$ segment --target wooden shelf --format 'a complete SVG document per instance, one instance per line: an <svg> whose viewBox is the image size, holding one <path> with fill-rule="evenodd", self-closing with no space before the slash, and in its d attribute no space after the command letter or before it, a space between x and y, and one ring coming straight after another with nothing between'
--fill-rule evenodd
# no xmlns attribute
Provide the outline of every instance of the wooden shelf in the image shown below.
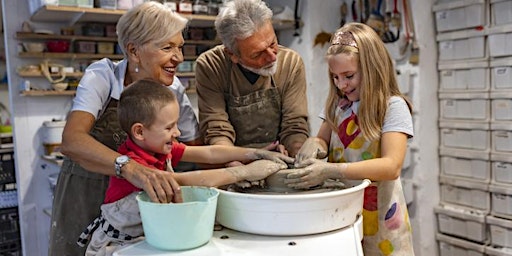
<svg viewBox="0 0 512 256"><path fill-rule="evenodd" d="M117 60L123 59L124 55L114 54L98 54L76 53L57 53L43 52L39 53L29 52L19 52L17 57L24 58L31 58L54 59L97 59L108 58L112 59Z"/></svg>
<svg viewBox="0 0 512 256"><path fill-rule="evenodd" d="M76 93L76 91L72 90L59 91L51 90L31 90L27 91L22 91L21 94L23 96L74 96Z"/></svg>
<svg viewBox="0 0 512 256"><path fill-rule="evenodd" d="M19 71L17 72L20 77L44 77L44 76L40 71L30 72L23 71ZM79 77L83 76L83 73L81 72L74 72L72 73L65 73L66 77ZM51 77L60 77L60 74L50 74Z"/></svg>
<svg viewBox="0 0 512 256"><path fill-rule="evenodd" d="M46 22L67 23L71 25L80 22L97 22L116 23L120 16L126 12L126 10L119 10L96 8L89 8L65 6L44 5L34 12L30 19L31 21L38 22ZM216 16L206 15L182 14L183 17L187 18L190 22L189 26L206 27L212 27Z"/></svg>
<svg viewBox="0 0 512 256"><path fill-rule="evenodd" d="M17 32L16 35L16 39L21 40L31 39L42 40L58 40L81 41L92 41L113 42L117 42L117 38L115 37L97 37L93 36L71 35L48 34L46 34L32 33L28 32Z"/></svg>
<svg viewBox="0 0 512 256"><path fill-rule="evenodd" d="M176 73L176 76L179 77L194 77L195 75L195 73L193 72L180 72Z"/></svg>
<svg viewBox="0 0 512 256"><path fill-rule="evenodd" d="M58 40L81 41L90 41L113 42L117 42L117 37L98 37L94 36L72 35L48 34L44 34L28 32L16 32L16 39L19 40ZM218 40L185 40L185 44L209 45L217 45L222 42Z"/></svg>

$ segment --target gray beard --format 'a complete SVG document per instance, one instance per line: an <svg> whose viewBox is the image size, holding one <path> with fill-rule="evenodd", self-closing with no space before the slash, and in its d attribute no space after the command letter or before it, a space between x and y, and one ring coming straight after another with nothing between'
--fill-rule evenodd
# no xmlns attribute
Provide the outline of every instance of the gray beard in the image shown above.
<svg viewBox="0 0 512 256"><path fill-rule="evenodd" d="M239 63L241 66L248 70L261 76L270 76L274 75L277 69L277 60L269 67L260 68L258 69L249 67L241 63Z"/></svg>

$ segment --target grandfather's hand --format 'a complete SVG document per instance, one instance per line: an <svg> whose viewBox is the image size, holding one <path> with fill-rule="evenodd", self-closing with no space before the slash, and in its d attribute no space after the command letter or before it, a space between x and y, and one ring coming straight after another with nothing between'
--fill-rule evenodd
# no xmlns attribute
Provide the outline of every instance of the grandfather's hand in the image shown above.
<svg viewBox="0 0 512 256"><path fill-rule="evenodd" d="M249 157L249 158L254 159L265 159L270 160L277 163L282 164L287 166L287 163L293 164L295 159L284 154L277 152L270 151L263 149L256 149Z"/></svg>
<svg viewBox="0 0 512 256"><path fill-rule="evenodd" d="M270 151L274 151L279 152L287 156L289 156L289 154L284 145L280 144L279 140L274 142L262 148L263 149Z"/></svg>
<svg viewBox="0 0 512 256"><path fill-rule="evenodd" d="M327 179L334 178L343 178L344 174L343 173L347 167L346 163L337 164L339 163L330 163L320 160L311 158L302 162L299 168L294 169L294 172L288 174L284 181L287 186L296 189L307 189L319 185L323 184Z"/></svg>
<svg viewBox="0 0 512 256"><path fill-rule="evenodd" d="M267 160L258 160L246 165L229 168L226 170L233 174L238 181L243 181L243 180L251 182L254 181L258 181L264 179L270 175L280 170L288 168L285 163L277 163L273 161Z"/></svg>
<svg viewBox="0 0 512 256"><path fill-rule="evenodd" d="M134 161L130 161L125 167L123 171L123 177L135 186L144 190L153 202L166 203L174 202L175 203L179 203L183 202L180 186L173 176L173 173L150 168L137 163Z"/></svg>
<svg viewBox="0 0 512 256"><path fill-rule="evenodd" d="M302 162L306 160L311 158L314 159L321 159L326 157L327 155L326 145L323 145L321 139L316 137L309 137L304 143L298 152L295 157L295 162L296 166L294 167L300 167L298 166L303 165Z"/></svg>

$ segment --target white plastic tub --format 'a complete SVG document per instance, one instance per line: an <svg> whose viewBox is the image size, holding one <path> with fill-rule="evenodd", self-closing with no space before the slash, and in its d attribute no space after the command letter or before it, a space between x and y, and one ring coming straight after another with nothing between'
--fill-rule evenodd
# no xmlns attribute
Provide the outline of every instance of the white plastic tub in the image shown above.
<svg viewBox="0 0 512 256"><path fill-rule="evenodd" d="M325 192L301 194L255 194L243 193L220 190L216 215L218 223L228 228L243 232L265 235L274 235L279 236L316 234L335 230L346 227L354 223L362 211L364 195L364 190L371 182L367 180L362 180L355 186L340 190Z"/></svg>

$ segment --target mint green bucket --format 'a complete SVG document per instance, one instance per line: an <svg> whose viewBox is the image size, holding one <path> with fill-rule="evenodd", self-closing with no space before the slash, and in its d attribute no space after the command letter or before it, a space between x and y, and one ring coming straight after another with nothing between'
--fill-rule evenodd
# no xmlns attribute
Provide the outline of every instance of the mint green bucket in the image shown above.
<svg viewBox="0 0 512 256"><path fill-rule="evenodd" d="M149 198L145 192L141 192L136 198L139 206L145 238L148 243L154 247L163 250L185 250L195 248L206 244L212 236L213 232L216 209L219 192L214 188L194 186L181 186L184 203L171 203L167 204L153 203Z"/></svg>

